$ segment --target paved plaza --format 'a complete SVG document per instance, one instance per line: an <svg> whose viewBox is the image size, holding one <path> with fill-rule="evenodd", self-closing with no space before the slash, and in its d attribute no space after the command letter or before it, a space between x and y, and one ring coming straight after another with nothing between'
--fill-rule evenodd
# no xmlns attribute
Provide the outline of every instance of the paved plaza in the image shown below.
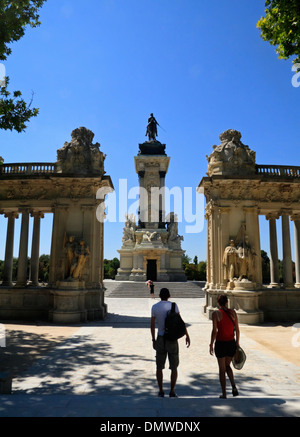
<svg viewBox="0 0 300 437"><path fill-rule="evenodd" d="M9 322L6 326L7 346L0 351L8 353L15 336L20 344L15 356L2 355L2 367L11 359L14 371L11 395L0 395L0 417L147 417L152 418L175 417L300 417L300 362L296 328L291 325L241 325L241 344L247 354L247 361L242 371L235 371L236 384L240 393L239 397L233 398L228 386L228 399L219 399L220 391L216 358L208 354L211 329L211 323L203 313L204 298L175 298L182 316L187 324L191 340L191 348L186 348L184 339L180 339L180 363L176 399L168 397L170 371L166 367L164 374L165 398L158 398L155 374L155 352L152 348L150 332L150 309L159 298L116 298L107 296L108 316L104 321L90 322L76 326L62 326L39 323L18 324ZM13 361L19 354L23 354L23 362L15 366Z"/></svg>

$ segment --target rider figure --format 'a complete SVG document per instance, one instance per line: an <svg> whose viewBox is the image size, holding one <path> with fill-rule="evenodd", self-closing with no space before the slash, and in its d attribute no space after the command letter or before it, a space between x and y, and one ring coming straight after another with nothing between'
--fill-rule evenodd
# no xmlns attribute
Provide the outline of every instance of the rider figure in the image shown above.
<svg viewBox="0 0 300 437"><path fill-rule="evenodd" d="M151 113L149 118L148 119L148 123L147 127L146 136L148 135L149 141L153 140L154 141L156 140L157 132L157 127L158 123L153 115L153 113Z"/></svg>

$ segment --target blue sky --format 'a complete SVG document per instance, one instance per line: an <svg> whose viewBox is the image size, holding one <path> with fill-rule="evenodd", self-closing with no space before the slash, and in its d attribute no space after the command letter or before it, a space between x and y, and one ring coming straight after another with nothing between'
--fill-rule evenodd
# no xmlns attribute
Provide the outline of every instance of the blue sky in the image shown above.
<svg viewBox="0 0 300 437"><path fill-rule="evenodd" d="M207 170L206 156L212 152L212 146L219 143L219 134L228 128L237 129L242 133L242 141L255 151L257 164L287 164L300 165L299 140L300 136L299 109L300 88L292 87L292 61L279 61L273 46L261 39L256 23L264 13L264 1L218 0L48 0L40 11L41 27L34 29L28 28L24 37L12 45L12 54L5 63L6 73L10 78L10 90L20 89L28 102L34 90L34 106L40 107L40 114L30 122L25 133L0 132L1 153L6 162L56 162L56 150L70 139L71 130L81 126L91 129L106 156L105 171L110 175L117 191L120 179L127 179L128 188L137 186L137 177L134 167L134 157L138 151L138 144L144 141L148 115L153 112L163 129L159 129L158 140L166 144L166 151L171 159L166 181L167 187L197 187ZM197 233L185 234L185 223L179 223L179 232L184 235L183 248L190 257L206 258L206 228ZM123 223L105 223L105 258L114 258L121 245ZM47 215L42 223L41 253L50 253L51 217ZM267 226L263 217L261 223L262 248L268 252ZM17 219L15 252L17 257L19 224ZM0 242L0 258L3 258L5 238ZM4 236L6 231L6 223L2 217L0 224Z"/></svg>

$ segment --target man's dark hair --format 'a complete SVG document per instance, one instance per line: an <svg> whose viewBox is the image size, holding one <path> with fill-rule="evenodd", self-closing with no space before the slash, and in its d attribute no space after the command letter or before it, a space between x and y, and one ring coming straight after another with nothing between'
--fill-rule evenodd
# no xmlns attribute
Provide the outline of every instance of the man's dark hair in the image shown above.
<svg viewBox="0 0 300 437"><path fill-rule="evenodd" d="M166 300L170 297L170 293L168 289L166 288L162 288L160 291L160 297L162 300Z"/></svg>

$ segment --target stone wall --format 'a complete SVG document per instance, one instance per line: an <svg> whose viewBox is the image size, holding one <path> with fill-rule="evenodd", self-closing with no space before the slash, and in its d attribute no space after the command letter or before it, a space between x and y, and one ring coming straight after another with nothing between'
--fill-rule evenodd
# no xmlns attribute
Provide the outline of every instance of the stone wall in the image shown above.
<svg viewBox="0 0 300 437"><path fill-rule="evenodd" d="M18 321L22 320L31 321L52 321L56 323L77 323L95 320L103 320L107 314L107 307L104 301L104 291L100 290L62 291L45 287L38 287L36 288L18 289L4 288L0 288L0 318L2 321L11 320ZM60 292L60 298L57 303L55 297Z"/></svg>

